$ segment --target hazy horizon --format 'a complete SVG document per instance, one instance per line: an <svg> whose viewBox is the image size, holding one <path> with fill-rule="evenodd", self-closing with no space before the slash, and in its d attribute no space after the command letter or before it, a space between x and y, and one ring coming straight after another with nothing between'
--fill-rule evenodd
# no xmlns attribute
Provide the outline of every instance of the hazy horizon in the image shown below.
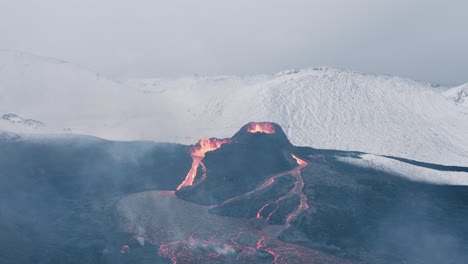
<svg viewBox="0 0 468 264"><path fill-rule="evenodd" d="M466 34L464 12L468 7L468 2L459 0L445 1L434 0L396 1L383 1L359 0L354 2L335 0L300 1L296 0L286 2L261 0L253 3L245 0L228 3L211 0L188 2L180 0L168 2L143 0L139 1L116 1L104 0L98 3L89 0L64 2L56 0L40 1L0 1L0 48L29 52L37 55L62 59L114 78L120 79L196 75L212 76L223 75L249 75L274 73L289 69L323 67L340 68L369 73L400 76L422 81L438 83L445 85L457 85L467 82L468 38Z"/></svg>

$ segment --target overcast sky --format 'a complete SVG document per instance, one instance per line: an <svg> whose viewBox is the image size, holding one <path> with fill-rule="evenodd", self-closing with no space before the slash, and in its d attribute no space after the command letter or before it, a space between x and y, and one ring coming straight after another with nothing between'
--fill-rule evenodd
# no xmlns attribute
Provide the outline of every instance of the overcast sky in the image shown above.
<svg viewBox="0 0 468 264"><path fill-rule="evenodd" d="M468 1L464 0L234 0L47 0L0 0L0 48L14 49L67 60L110 76L119 78L158 77L191 74L213 75L271 73L287 69L322 66L338 67L367 72L399 75L420 80L451 84L468 82Z"/></svg>

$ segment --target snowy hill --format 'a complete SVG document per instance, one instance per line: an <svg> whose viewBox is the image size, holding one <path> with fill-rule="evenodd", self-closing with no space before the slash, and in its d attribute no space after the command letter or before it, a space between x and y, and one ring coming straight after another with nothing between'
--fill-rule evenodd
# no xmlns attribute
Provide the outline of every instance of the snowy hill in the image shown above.
<svg viewBox="0 0 468 264"><path fill-rule="evenodd" d="M468 83L461 85L450 89L444 92L444 95L448 97L454 101L458 104L464 105L464 106L468 107Z"/></svg>
<svg viewBox="0 0 468 264"><path fill-rule="evenodd" d="M250 120L267 120L279 123L284 128L294 144L325 148L356 150L380 154L401 156L438 163L455 164L468 164L468 140L465 136L468 132L468 111L458 107L441 95L440 90L434 88L430 85L396 77L368 75L354 72L332 69L316 69L314 70L290 71L274 75L251 78L228 77L224 78L182 78L175 80L155 80L154 91L160 92L160 96L176 102L178 106L172 109L186 109L186 115L179 120L192 125L177 124L175 128L184 127L189 130L191 135L197 138L210 135L229 136L237 125ZM151 86L147 79L142 86L149 90ZM187 134L177 132L174 137L178 134L182 137ZM251 82L246 85L240 82ZM176 141L184 141L183 137Z"/></svg>
<svg viewBox="0 0 468 264"><path fill-rule="evenodd" d="M105 120L120 112L128 112L130 106L120 104L132 91L125 89L116 82L103 77L97 74L60 60L42 57L22 52L1 50L0 55L0 115L12 113L19 116L26 117L30 119L39 120L48 126L42 128L26 130L31 133L49 133L72 129L76 132L84 132L74 126L87 128L97 126L105 125ZM1 119L0 129L8 129L12 124ZM19 129L24 133L22 126L13 126Z"/></svg>
<svg viewBox="0 0 468 264"><path fill-rule="evenodd" d="M122 83L108 79L74 65L57 60L46 59L18 52L0 52L0 115L11 113L43 122L47 128L46 133L63 133L64 129L73 133L87 134L115 140L148 140L187 143L193 143L204 137L230 137L241 126L250 121L271 121L282 125L293 144L322 148L362 151L375 154L396 156L434 163L453 165L467 165L468 159L468 108L453 103L442 90L431 85L397 77L369 75L350 71L326 68L285 71L274 75L205 77L190 76L171 79L156 79L134 80ZM0 123L0 130L15 131L11 126ZM44 133L42 128L29 133Z"/></svg>

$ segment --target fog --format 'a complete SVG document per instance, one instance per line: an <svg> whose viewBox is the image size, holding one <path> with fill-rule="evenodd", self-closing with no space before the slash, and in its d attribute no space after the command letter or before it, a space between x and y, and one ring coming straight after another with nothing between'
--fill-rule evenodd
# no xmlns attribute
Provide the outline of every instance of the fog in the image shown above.
<svg viewBox="0 0 468 264"><path fill-rule="evenodd" d="M189 74L219 75L270 73L292 68L324 66L343 68L373 73L399 75L416 79L444 84L459 84L467 81L468 39L466 13L468 2L461 0L444 1L440 0L386 1L359 0L355 1L340 0L290 1L268 0L250 1L246 0L228 1L205 0L201 1L105 0L72 0L68 1L52 0L39 1L29 0L0 0L0 48L20 50L70 61L115 78L166 77Z"/></svg>

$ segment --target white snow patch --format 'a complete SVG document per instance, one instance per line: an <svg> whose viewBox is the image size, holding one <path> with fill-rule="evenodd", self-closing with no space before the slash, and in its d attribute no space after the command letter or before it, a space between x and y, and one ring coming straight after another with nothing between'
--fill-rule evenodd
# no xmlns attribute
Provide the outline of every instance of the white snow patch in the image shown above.
<svg viewBox="0 0 468 264"><path fill-rule="evenodd" d="M447 97L454 101L455 103L468 107L468 83L461 85L450 89L444 92L443 94Z"/></svg>
<svg viewBox="0 0 468 264"><path fill-rule="evenodd" d="M464 172L446 171L441 171L410 164L389 158L371 154L364 154L359 157L361 158L343 157L337 157L338 160L355 165L368 168L372 168L398 175L413 181L424 182L445 185L455 185L468 186L468 173Z"/></svg>

